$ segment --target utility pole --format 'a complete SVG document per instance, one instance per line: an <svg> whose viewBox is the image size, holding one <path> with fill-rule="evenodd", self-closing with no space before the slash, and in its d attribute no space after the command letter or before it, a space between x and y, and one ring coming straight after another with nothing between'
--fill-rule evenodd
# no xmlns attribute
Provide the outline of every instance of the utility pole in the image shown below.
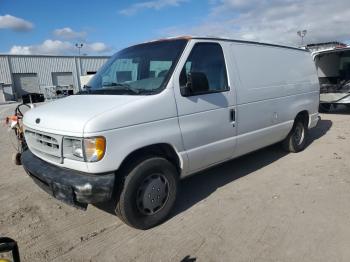
<svg viewBox="0 0 350 262"><path fill-rule="evenodd" d="M80 51L83 46L83 43L76 43L75 45L78 49L78 53L80 57Z"/></svg>
<svg viewBox="0 0 350 262"><path fill-rule="evenodd" d="M304 44L304 37L306 36L307 32L307 30L303 30L301 31L297 31L297 34L300 38L301 36L301 46L305 45Z"/></svg>
<svg viewBox="0 0 350 262"><path fill-rule="evenodd" d="M83 43L76 43L75 45L78 49L78 51L79 57L75 59L77 60L78 58L79 64L79 79L78 77L79 89L80 87L80 75L81 77L83 73L82 70L81 58L80 56L82 46L83 48Z"/></svg>

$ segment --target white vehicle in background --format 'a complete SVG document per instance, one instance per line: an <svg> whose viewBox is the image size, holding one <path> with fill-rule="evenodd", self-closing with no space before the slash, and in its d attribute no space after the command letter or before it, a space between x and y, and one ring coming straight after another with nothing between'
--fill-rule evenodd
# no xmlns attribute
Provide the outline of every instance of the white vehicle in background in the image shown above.
<svg viewBox="0 0 350 262"><path fill-rule="evenodd" d="M315 52L314 51L313 56L316 66L320 84L320 110L324 112L329 112L332 108L336 108L339 105L345 105L350 108L350 48L336 48L334 49Z"/></svg>
<svg viewBox="0 0 350 262"><path fill-rule="evenodd" d="M146 229L162 223L168 216L174 204L178 190L178 180L213 166L275 143L281 142L288 152L299 152L305 148L309 129L315 127L318 121L319 85L314 63L307 51L295 48L261 43L213 38L185 37L155 41L132 46L117 53L107 62L91 80L83 91L78 94L43 105L28 112L24 115L25 136L29 149L22 154L22 163L28 174L43 188L57 198L80 208L86 208L89 203L115 201L115 213L126 223L137 228Z"/></svg>

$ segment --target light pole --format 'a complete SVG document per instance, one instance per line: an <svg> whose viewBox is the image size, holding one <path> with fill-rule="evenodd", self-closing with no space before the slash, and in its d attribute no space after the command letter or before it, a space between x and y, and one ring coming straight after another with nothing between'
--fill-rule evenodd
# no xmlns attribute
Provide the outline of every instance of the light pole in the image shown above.
<svg viewBox="0 0 350 262"><path fill-rule="evenodd" d="M82 46L83 48L83 43L76 43L75 45L78 49L79 59L78 57L79 63L79 76L83 75L82 74L82 67L80 53ZM80 85L80 76L78 79L79 87Z"/></svg>
<svg viewBox="0 0 350 262"><path fill-rule="evenodd" d="M301 46L303 46L304 42L304 40L303 42L305 35L306 37L307 31L308 30L304 30L300 31L297 31L297 34L300 38L301 36Z"/></svg>
<svg viewBox="0 0 350 262"><path fill-rule="evenodd" d="M80 57L80 51L83 46L83 43L76 43L75 45L78 49L78 53Z"/></svg>

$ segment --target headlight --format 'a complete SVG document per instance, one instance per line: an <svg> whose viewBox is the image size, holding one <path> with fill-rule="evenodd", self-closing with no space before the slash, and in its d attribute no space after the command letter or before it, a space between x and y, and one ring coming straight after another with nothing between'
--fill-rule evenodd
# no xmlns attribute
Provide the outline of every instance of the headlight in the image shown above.
<svg viewBox="0 0 350 262"><path fill-rule="evenodd" d="M102 159L104 155L106 146L105 139L104 137L99 137L85 138L83 139L79 138L75 138L65 137L63 140L63 157L71 159L81 161L96 162Z"/></svg>
<svg viewBox="0 0 350 262"><path fill-rule="evenodd" d="M102 159L105 153L106 145L105 138L103 137L95 137L91 138L85 138L84 141L84 146L85 160L88 162L96 162Z"/></svg>
<svg viewBox="0 0 350 262"><path fill-rule="evenodd" d="M84 161L84 155L83 148L82 139L74 138L64 138L63 143L63 155L66 159L67 158L75 160Z"/></svg>

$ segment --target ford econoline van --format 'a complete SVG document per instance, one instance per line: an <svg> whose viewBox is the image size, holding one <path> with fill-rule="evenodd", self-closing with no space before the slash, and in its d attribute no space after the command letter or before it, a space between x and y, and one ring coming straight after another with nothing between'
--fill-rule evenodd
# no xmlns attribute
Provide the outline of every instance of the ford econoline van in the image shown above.
<svg viewBox="0 0 350 262"><path fill-rule="evenodd" d="M278 142L289 152L299 152L305 148L309 129L315 127L318 121L319 85L315 67L311 56L307 51L295 48L262 43L210 38L184 37L149 42L129 47L115 54L97 73L83 90L75 95L45 104L27 112L24 117L25 137L29 149L22 154L22 165L33 180L56 198L75 206L85 209L89 203L115 202L115 213L130 226L141 229L150 228L161 223L166 219L174 204L178 190L178 180L218 164Z"/></svg>

